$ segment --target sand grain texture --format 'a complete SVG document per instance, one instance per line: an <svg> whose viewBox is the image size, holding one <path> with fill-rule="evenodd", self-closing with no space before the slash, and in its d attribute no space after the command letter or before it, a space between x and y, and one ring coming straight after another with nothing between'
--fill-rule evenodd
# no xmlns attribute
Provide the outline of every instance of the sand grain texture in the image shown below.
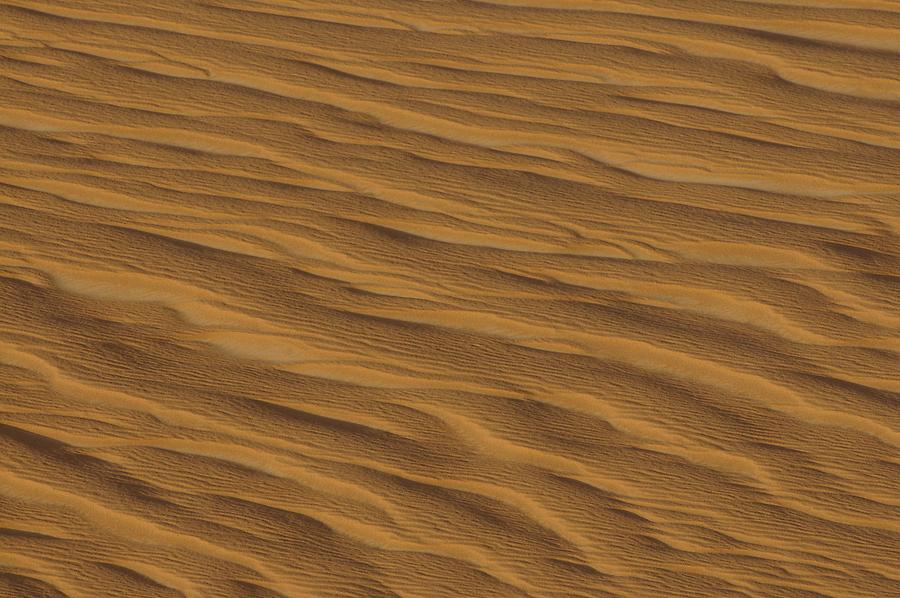
<svg viewBox="0 0 900 598"><path fill-rule="evenodd" d="M4 0L0 2L0 597L586 598L691 597L889 598L900 595L900 8L898 0L508 0L472 1L356 0Z"/></svg>

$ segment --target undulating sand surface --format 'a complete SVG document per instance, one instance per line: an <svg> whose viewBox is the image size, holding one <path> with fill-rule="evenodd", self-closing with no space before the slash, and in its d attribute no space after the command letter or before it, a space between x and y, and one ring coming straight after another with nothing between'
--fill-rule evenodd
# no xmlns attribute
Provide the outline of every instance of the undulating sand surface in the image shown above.
<svg viewBox="0 0 900 598"><path fill-rule="evenodd" d="M0 595L4 598L274 597L325 598L900 597L900 0L1 0L0 7Z"/></svg>

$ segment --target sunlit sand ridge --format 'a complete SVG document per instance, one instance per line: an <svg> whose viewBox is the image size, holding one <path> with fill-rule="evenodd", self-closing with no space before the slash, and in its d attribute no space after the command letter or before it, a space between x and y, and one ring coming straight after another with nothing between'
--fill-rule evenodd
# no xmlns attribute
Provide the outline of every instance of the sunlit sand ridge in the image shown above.
<svg viewBox="0 0 900 598"><path fill-rule="evenodd" d="M597 597L888 598L900 592L900 0L513 0L467 1L356 0L3 0L0 17L0 597L592 598Z"/></svg>

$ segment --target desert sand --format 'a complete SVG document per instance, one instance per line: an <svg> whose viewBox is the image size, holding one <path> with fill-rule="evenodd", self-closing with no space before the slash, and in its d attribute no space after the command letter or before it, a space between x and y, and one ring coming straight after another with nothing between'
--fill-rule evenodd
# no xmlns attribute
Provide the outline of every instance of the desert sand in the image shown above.
<svg viewBox="0 0 900 598"><path fill-rule="evenodd" d="M275 597L306 598L888 598L900 596L900 0L143 0L2 0L0 8L0 592L3 598Z"/></svg>

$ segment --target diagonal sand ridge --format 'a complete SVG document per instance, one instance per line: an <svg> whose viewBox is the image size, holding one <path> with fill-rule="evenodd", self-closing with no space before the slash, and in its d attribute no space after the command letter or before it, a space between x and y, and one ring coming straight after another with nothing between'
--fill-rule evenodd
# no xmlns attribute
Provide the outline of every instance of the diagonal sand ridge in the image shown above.
<svg viewBox="0 0 900 598"><path fill-rule="evenodd" d="M0 3L0 597L594 598L598 597L885 598L900 596L900 2L893 0L352 0L8 0Z"/></svg>

